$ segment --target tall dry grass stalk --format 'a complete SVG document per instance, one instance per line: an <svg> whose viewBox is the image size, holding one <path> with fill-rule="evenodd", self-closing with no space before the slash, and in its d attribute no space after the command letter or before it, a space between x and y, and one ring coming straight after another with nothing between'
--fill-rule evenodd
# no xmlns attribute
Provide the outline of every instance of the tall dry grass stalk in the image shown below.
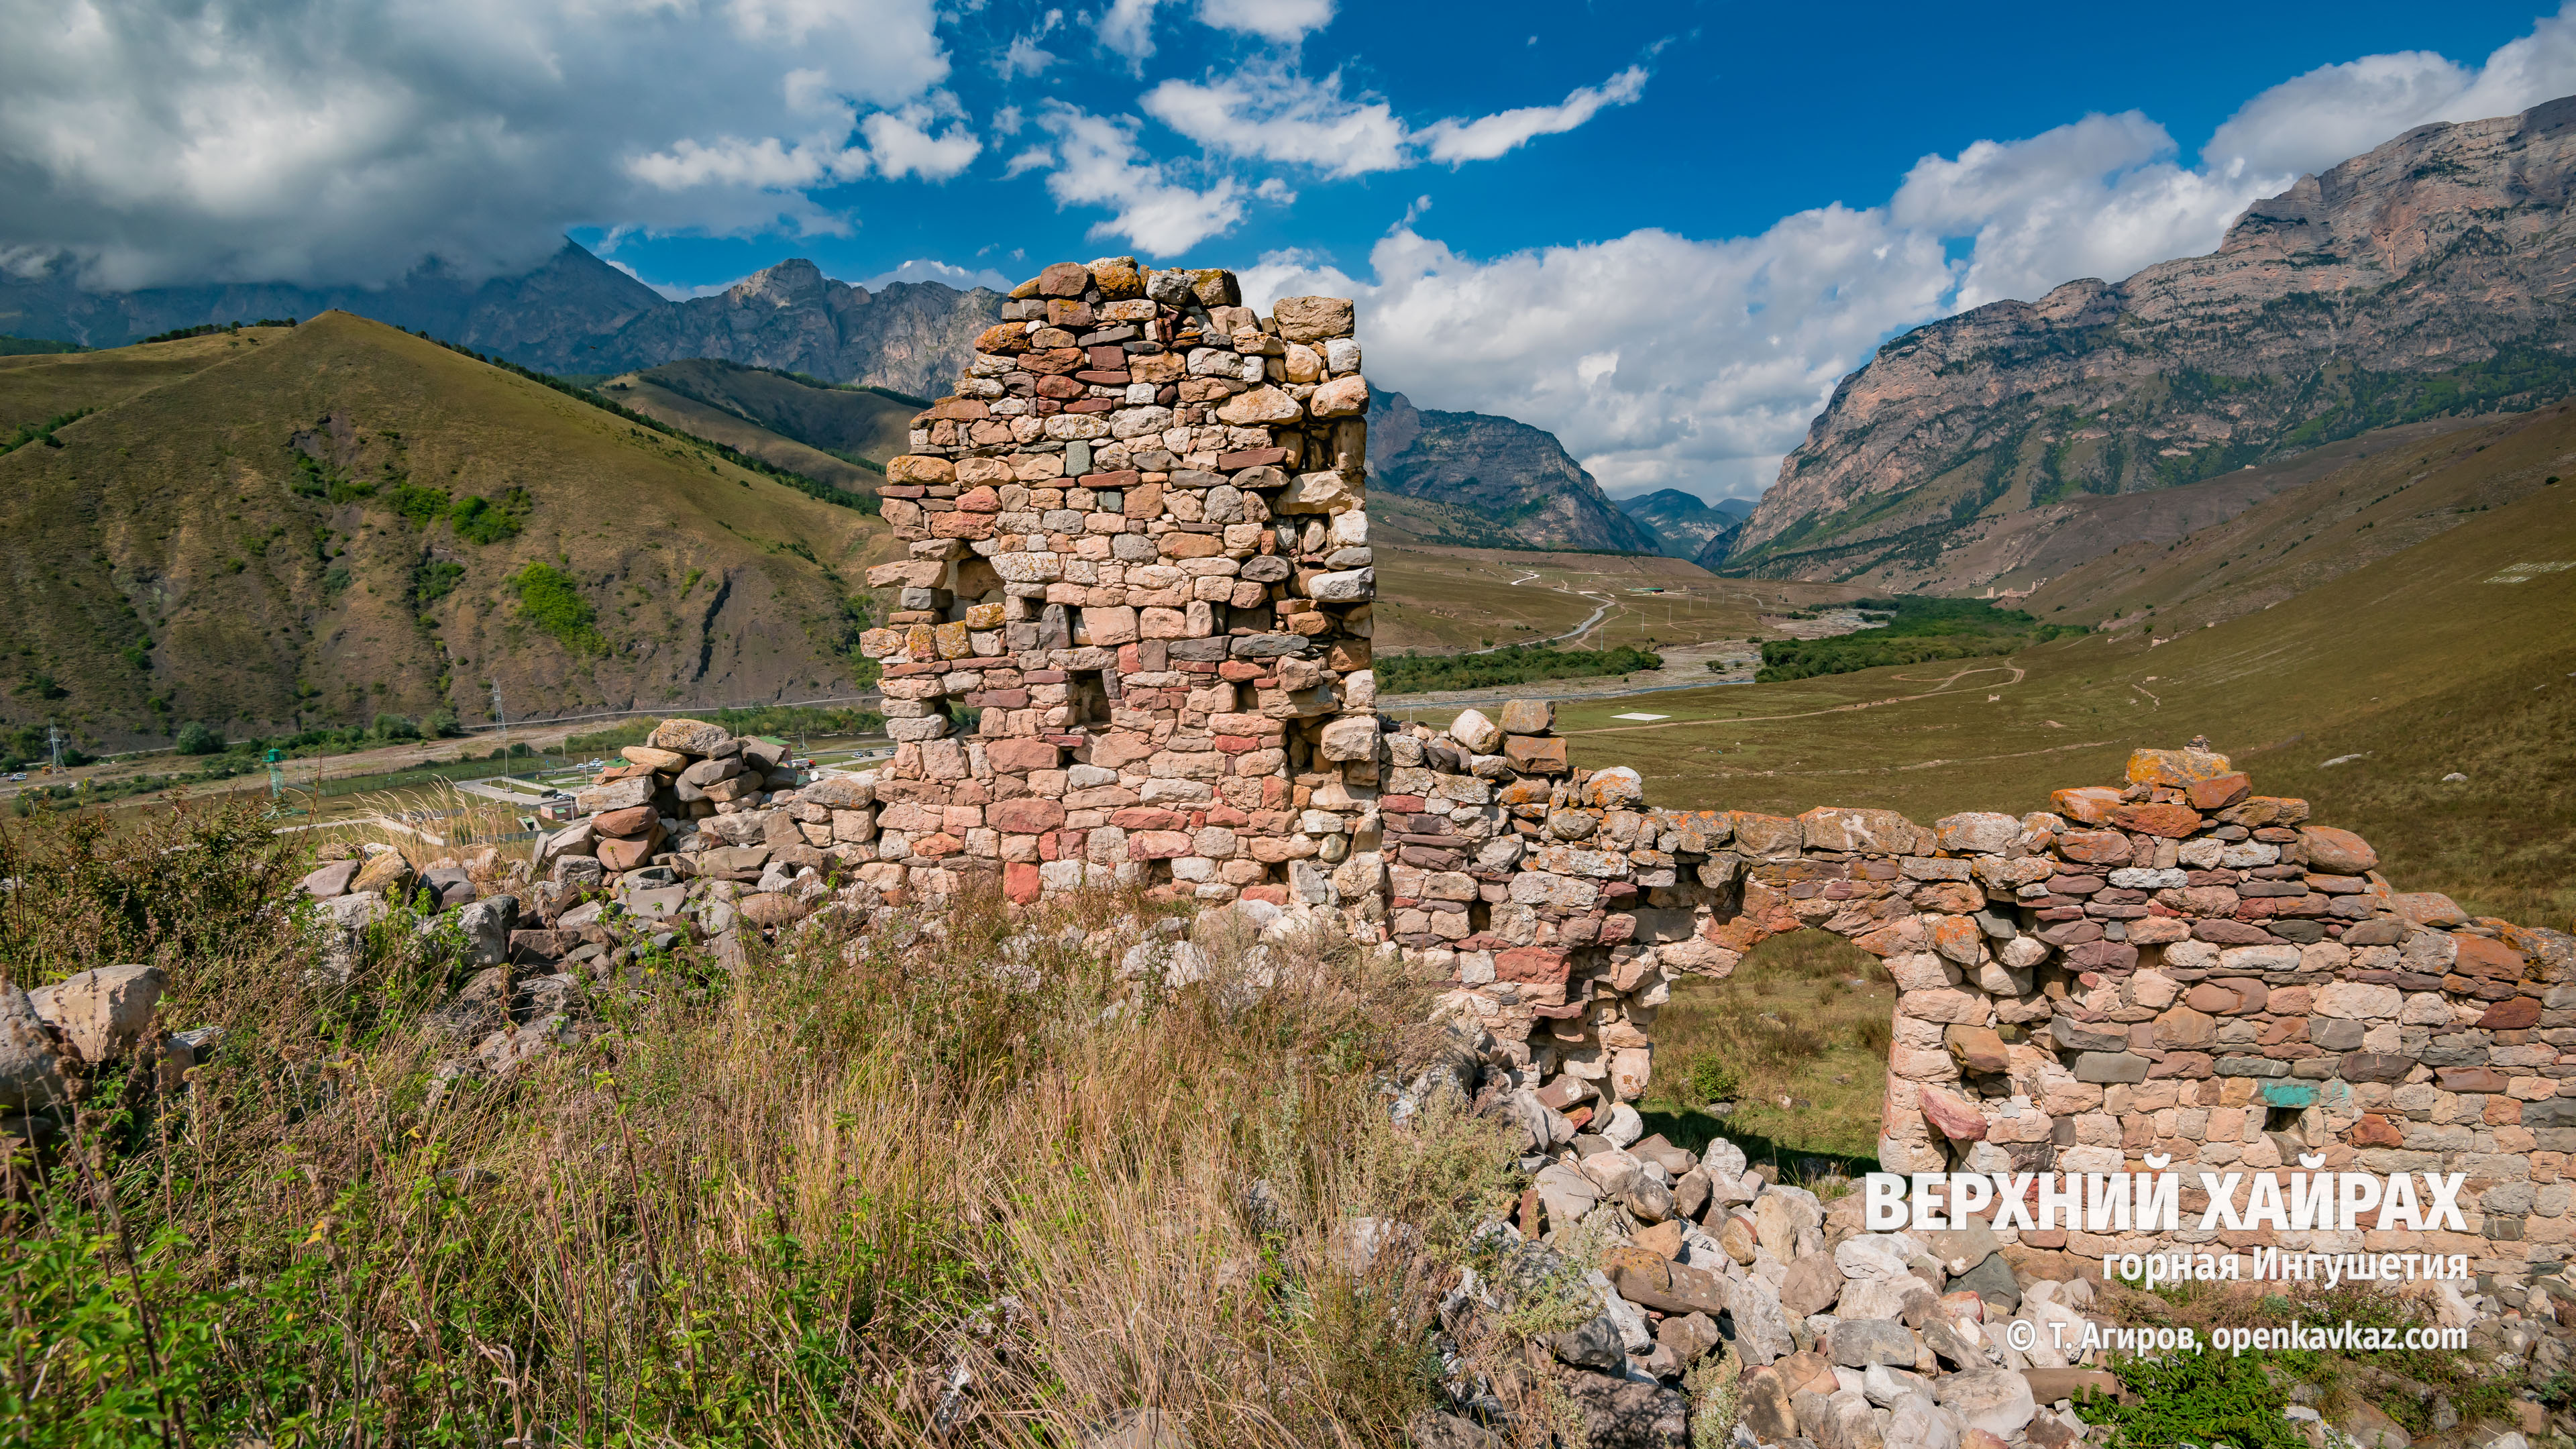
<svg viewBox="0 0 2576 1449"><path fill-rule="evenodd" d="M464 975L402 916L381 926L348 982L316 982L307 925L274 911L173 968L172 1026L220 1018L234 1035L177 1102L96 1092L71 1150L40 1157L0 1262L13 1306L0 1415L22 1443L92 1442L108 1421L189 1443L656 1443L1073 1445L1134 1409L1160 1409L1202 1445L1391 1445L1434 1389L1437 1294L1475 1254L1471 1230L1503 1206L1512 1145L1493 1122L1444 1109L1396 1126L1388 1103L1430 1049L1422 990L1343 941L1212 942L1209 979L1176 990L1118 980L1117 959L1138 936L1136 903L1099 898L1015 918L993 900L964 901L875 930L825 921L729 974L669 958L584 987L603 1030L500 1076L453 1075L438 1003Z"/></svg>

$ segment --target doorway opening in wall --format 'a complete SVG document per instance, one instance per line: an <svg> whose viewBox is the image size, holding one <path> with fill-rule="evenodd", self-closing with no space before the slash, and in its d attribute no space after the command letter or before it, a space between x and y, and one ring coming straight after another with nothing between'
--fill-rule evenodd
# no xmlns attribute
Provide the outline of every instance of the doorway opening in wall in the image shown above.
<svg viewBox="0 0 2576 1449"><path fill-rule="evenodd" d="M1816 1186L1820 1196L1837 1195L1861 1172L1875 1169L1876 1141L1898 991L1879 959L1826 930L1808 928L1773 936L1757 945L1725 980L1681 976L1647 1028L1655 1043L1652 1082L1640 1107L1648 1129L1691 1151L1720 1136L1742 1147L1751 1163L1773 1163L1782 1182ZM1719 1113L1704 1098L1712 1089L1732 1092L1731 1104Z"/></svg>
<svg viewBox="0 0 2576 1449"><path fill-rule="evenodd" d="M1101 670L1072 671L1068 681L1067 710L1067 730L1074 731L1108 728L1111 723L1111 702L1105 671Z"/></svg>

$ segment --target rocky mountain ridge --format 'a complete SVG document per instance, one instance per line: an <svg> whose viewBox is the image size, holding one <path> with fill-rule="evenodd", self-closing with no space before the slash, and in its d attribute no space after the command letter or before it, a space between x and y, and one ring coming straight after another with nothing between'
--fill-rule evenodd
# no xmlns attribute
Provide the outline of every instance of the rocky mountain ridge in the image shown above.
<svg viewBox="0 0 2576 1449"><path fill-rule="evenodd" d="M1508 418L1478 413L1416 409L1401 392L1380 391L1369 407L1369 468L1376 489L1439 506L1437 510L1409 510L1404 516L1425 541L1488 547L1549 548L1601 552L1664 553L1664 540L1646 525L1620 511L1550 432Z"/></svg>
<svg viewBox="0 0 2576 1449"><path fill-rule="evenodd" d="M699 356L810 374L832 382L882 386L923 396L943 391L971 355L974 336L999 318L1001 296L984 287L962 292L938 283L896 283L875 291L827 278L809 259L784 260L710 296L674 302L569 240L550 260L530 273L468 284L433 263L388 288L309 288L282 283L158 288L124 293L86 292L61 264L28 277L0 273L0 332L108 347L188 326L272 317L310 317L335 308L502 356L524 366L559 374L606 375Z"/></svg>
<svg viewBox="0 0 2576 1449"><path fill-rule="evenodd" d="M2121 282L2071 281L2035 303L2000 301L1899 336L1840 385L1723 561L1727 570L1853 580L1891 587L1960 590L1980 582L1950 559L1966 526L2066 499L2139 492L2198 482L2386 425L2533 406L2576 389L2576 274L2566 205L2576 170L2576 97L2506 118L2420 127L2247 209L2216 253L2154 265Z"/></svg>
<svg viewBox="0 0 2576 1449"><path fill-rule="evenodd" d="M1668 556L1691 559L1713 550L1721 559L1754 505L1746 500L1726 499L1713 506L1695 494L1669 488L1618 500L1618 510L1644 524L1659 537Z"/></svg>

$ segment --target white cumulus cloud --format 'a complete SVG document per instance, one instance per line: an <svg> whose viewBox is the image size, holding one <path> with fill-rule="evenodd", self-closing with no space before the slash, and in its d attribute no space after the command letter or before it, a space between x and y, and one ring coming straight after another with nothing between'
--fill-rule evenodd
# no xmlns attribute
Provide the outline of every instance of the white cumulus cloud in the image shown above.
<svg viewBox="0 0 2576 1449"><path fill-rule="evenodd" d="M1047 189L1061 206L1107 207L1113 215L1089 228L1093 239L1123 235L1150 256L1171 256L1230 228L1244 215L1244 190L1234 179L1221 177L1201 187L1175 179L1162 163L1146 159L1134 135L1134 121L1093 115L1061 102L1050 104L1039 123L1055 140L1056 168L1047 175Z"/></svg>
<svg viewBox="0 0 2576 1449"><path fill-rule="evenodd" d="M289 278L314 283L386 280L433 254L468 275L532 265L553 250L568 227L591 225L718 232L835 230L844 223L804 193L867 171L874 161L852 135L858 118L922 102L949 74L933 0L451 0L435 5L399 0L358 8L325 0L0 0L0 252L72 255L95 286ZM926 145L886 153L913 175L939 175L964 146L955 128Z"/></svg>
<svg viewBox="0 0 2576 1449"><path fill-rule="evenodd" d="M1834 206L1793 215L1754 237L1705 242L1650 229L1600 243L1548 247L1481 261L1402 228L1375 246L1366 277L1353 277L1296 255L1274 255L1243 274L1246 293L1266 305L1282 295L1321 293L1358 299L1369 372L1378 385L1403 391L1419 406L1505 414L1553 431L1611 491L1623 494L1672 485L1718 497L1756 495L1854 356L1866 354L1894 324L1936 316L1953 284L1938 238L1894 227L1884 212Z"/></svg>
<svg viewBox="0 0 2576 1449"><path fill-rule="evenodd" d="M1597 87L1577 88L1561 105L1521 108L1474 119L1450 118L1412 129L1382 97L1345 95L1338 70L1317 80L1275 62L1247 67L1199 83L1169 78L1148 91L1139 103L1146 113L1205 149L1221 155L1311 167L1328 176L1343 178L1415 166L1425 159L1453 163L1496 158L1540 136L1561 134L1583 125L1606 106L1631 102L1642 95L1648 72L1633 66Z"/></svg>
<svg viewBox="0 0 2576 1449"><path fill-rule="evenodd" d="M1426 131L1432 160L1454 163L1497 158L1540 136L1562 134L1585 124L1606 107L1631 103L1642 95L1648 75L1643 67L1629 67L1598 87L1577 87L1559 105L1521 108L1469 121L1446 120L1435 124Z"/></svg>

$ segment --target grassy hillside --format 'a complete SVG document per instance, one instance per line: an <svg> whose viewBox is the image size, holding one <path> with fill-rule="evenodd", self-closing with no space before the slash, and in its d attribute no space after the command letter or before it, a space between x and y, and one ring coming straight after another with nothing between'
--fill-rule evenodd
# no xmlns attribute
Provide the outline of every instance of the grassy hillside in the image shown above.
<svg viewBox="0 0 2576 1449"><path fill-rule="evenodd" d="M2165 637L2264 609L2377 559L2389 556L2576 474L2576 413L2561 404L2387 447L2178 540L2126 545L2056 579L2033 593L2024 607L2044 619L2147 627Z"/></svg>
<svg viewBox="0 0 2576 1449"><path fill-rule="evenodd" d="M640 374L629 374L602 382L601 394L636 412L760 459L853 492L872 494L884 480L881 470L856 463L800 442L723 409L700 402L643 379Z"/></svg>
<svg viewBox="0 0 2576 1449"><path fill-rule="evenodd" d="M887 459L906 451L909 421L928 401L880 388L830 385L811 379L715 359L697 358L661 365L613 380L609 395L624 397L614 383L632 382L679 397L850 462L880 468Z"/></svg>
<svg viewBox="0 0 2576 1449"><path fill-rule="evenodd" d="M94 407L51 439L0 456L0 605L14 622L0 664L0 725L59 721L94 749L158 743L192 719L238 735L369 720L381 712L486 719L495 677L514 716L675 701L710 704L821 696L853 688L859 568L888 549L884 526L526 379L376 323L329 313L302 326L0 363L0 418L15 424Z"/></svg>
<svg viewBox="0 0 2576 1449"><path fill-rule="evenodd" d="M2576 612L2576 567L2536 570L2524 565L2576 565L2576 488L2545 486L2446 520L2445 531L2271 604L2157 644L2143 627L2054 641L2006 658L1945 661L1775 684L1655 696L1669 722L1616 722L1631 702L1576 702L1560 712L1583 764L1633 763L1649 776L1653 799L1675 805L1793 812L1821 804L1895 807L1924 822L1960 809L2038 810L2052 787L2115 780L2131 747L2178 745L2202 733L2253 773L2258 790L2310 797L2320 818L2371 837L2401 888L2448 890L2472 908L2566 929L2576 905ZM2500 444L2487 449L2498 475L2526 466L2531 457Z"/></svg>

